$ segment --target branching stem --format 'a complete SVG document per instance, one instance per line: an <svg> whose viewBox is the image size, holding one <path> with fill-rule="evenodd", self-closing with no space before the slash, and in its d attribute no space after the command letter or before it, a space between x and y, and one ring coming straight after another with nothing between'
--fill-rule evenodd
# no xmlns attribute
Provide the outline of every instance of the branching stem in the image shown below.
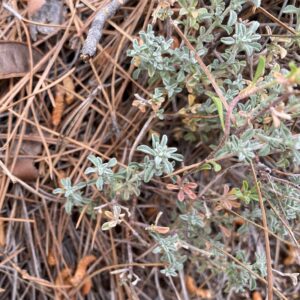
<svg viewBox="0 0 300 300"><path fill-rule="evenodd" d="M222 91L216 82L214 77L201 58L198 54L197 52L190 42L184 34L175 23L171 20L171 22L179 36L180 36L190 51L192 51L196 60L207 77L210 81L216 93L220 99L226 111L228 111L229 107L225 97L224 96Z"/></svg>

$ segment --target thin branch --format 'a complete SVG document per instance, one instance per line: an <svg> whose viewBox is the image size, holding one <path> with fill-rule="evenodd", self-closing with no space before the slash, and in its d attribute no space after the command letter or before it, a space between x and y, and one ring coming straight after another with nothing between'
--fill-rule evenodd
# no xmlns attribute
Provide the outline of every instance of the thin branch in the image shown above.
<svg viewBox="0 0 300 300"><path fill-rule="evenodd" d="M15 17L21 21L34 25L36 25L46 27L52 27L56 28L65 29L67 28L67 26L58 24L48 23L37 22L32 20L30 20L24 17L15 10L9 4L5 3L2 4L3 8L4 8L8 11Z"/></svg>
<svg viewBox="0 0 300 300"><path fill-rule="evenodd" d="M267 285L268 289L267 292L268 296L268 300L272 300L273 298L273 289L272 291L273 284L272 265L270 248L270 244L269 240L267 220L265 208L263 202L261 191L258 183L256 174L253 163L251 162L250 162L254 180L258 195L259 201L260 206L262 214L262 221L264 229L265 245L266 256L267 262Z"/></svg>
<svg viewBox="0 0 300 300"><path fill-rule="evenodd" d="M269 12L262 7L256 7L256 9L259 13L260 12L266 16L274 22L278 24L282 27L286 29L288 31L295 35L298 33L291 27L287 25L283 22L274 16Z"/></svg>
<svg viewBox="0 0 300 300"><path fill-rule="evenodd" d="M255 272L250 268L228 252L227 251L220 248L214 244L212 244L207 240L206 239L207 244L213 247L228 257L232 260L237 264L246 270L252 275L259 280L265 284L268 284L266 280ZM275 292L280 299L288 300L279 290L271 285L270 290ZM269 298L267 299L269 300ZM272 272L272 269L271 270Z"/></svg>
<svg viewBox="0 0 300 300"><path fill-rule="evenodd" d="M254 86L250 88L248 88L240 92L231 102L228 108L225 121L225 136L227 140L228 136L229 138L232 115L234 109L240 101L254 94L258 93L258 92L270 87L276 83L278 82L275 80L274 80L258 87Z"/></svg>
<svg viewBox="0 0 300 300"><path fill-rule="evenodd" d="M140 131L130 151L129 156L129 162L131 162L135 151L137 146L140 142L146 133L146 131L151 123L155 116L154 114L151 114L147 121L145 123L143 127Z"/></svg>
<svg viewBox="0 0 300 300"><path fill-rule="evenodd" d="M182 299L178 291L177 290L177 289L171 276L168 277L171 284L171 286L173 289L177 298L177 300L182 300Z"/></svg>
<svg viewBox="0 0 300 300"><path fill-rule="evenodd" d="M176 24L176 23L171 20L171 23L174 27L179 36L180 36L186 45L189 49L191 51L194 53L194 56L201 68L207 77L210 81L214 89L221 101L223 105L227 112L229 107L225 97L224 96L222 90L221 90L216 82L214 77L198 54L196 50L192 45L190 42Z"/></svg>
<svg viewBox="0 0 300 300"><path fill-rule="evenodd" d="M158 293L159 299L164 300L165 300L164 296L163 295L162 290L160 286L160 281L158 271L159 273L159 269L157 267L155 270L155 276L154 274L156 288Z"/></svg>

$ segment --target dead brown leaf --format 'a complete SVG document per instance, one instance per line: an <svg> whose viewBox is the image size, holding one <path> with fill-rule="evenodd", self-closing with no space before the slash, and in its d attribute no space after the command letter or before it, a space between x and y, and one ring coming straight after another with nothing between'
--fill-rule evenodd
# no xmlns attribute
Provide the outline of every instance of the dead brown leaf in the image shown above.
<svg viewBox="0 0 300 300"><path fill-rule="evenodd" d="M63 185L61 183L61 179L66 178L67 176L66 172L62 170L58 170L57 173L58 173L57 176L58 182L58 186L61 188L63 188Z"/></svg>
<svg viewBox="0 0 300 300"><path fill-rule="evenodd" d="M12 78L17 77L21 77L30 71L30 56L29 52L28 45L25 43L10 41L0 41L0 79ZM32 57L34 66L40 61L42 57L42 53L36 49L32 48Z"/></svg>
<svg viewBox="0 0 300 300"><path fill-rule="evenodd" d="M289 246L288 252L288 256L284 259L284 265L289 266L295 264L300 264L298 261L298 254L300 257L300 251L296 248L292 246Z"/></svg>
<svg viewBox="0 0 300 300"><path fill-rule="evenodd" d="M260 292L256 291L254 291L252 295L252 300L263 300L263 298Z"/></svg>
<svg viewBox="0 0 300 300"><path fill-rule="evenodd" d="M47 261L49 266L55 266L57 264L57 260L55 256L54 250L52 249L51 249L47 257Z"/></svg>
<svg viewBox="0 0 300 300"><path fill-rule="evenodd" d="M55 280L55 285L58 287L64 285L70 285L70 283L69 280L72 274L71 271L71 269L67 267L66 267L60 271L57 275L56 279ZM55 299L58 300L62 300L66 298L60 293L57 289ZM67 290L68 291L69 291L71 287L71 285L69 289L68 287Z"/></svg>
<svg viewBox="0 0 300 300"><path fill-rule="evenodd" d="M66 267L60 271L57 275L56 279L55 280L55 285L60 286L58 285L62 285L69 284L69 280L71 276L71 269L67 267Z"/></svg>
<svg viewBox="0 0 300 300"><path fill-rule="evenodd" d="M65 88L73 92L75 91L75 86L72 77L69 76L63 79L63 84ZM67 91L65 91L65 102L69 105L71 105L73 102L75 97L73 96L75 95Z"/></svg>
<svg viewBox="0 0 300 300"><path fill-rule="evenodd" d="M39 174L38 170L37 169L34 165L34 160L31 158L18 158L16 162L12 172L13 175L17 177L23 181L27 182L34 181L38 178Z"/></svg>
<svg viewBox="0 0 300 300"><path fill-rule="evenodd" d="M226 238L230 238L230 237L232 233L229 229L221 225L219 225L219 227L222 233Z"/></svg>
<svg viewBox="0 0 300 300"><path fill-rule="evenodd" d="M173 49L179 48L180 44L180 43L179 39L175 36L172 36L173 41L171 47Z"/></svg>
<svg viewBox="0 0 300 300"><path fill-rule="evenodd" d="M197 287L196 283L193 277L188 275L186 275L185 278L186 287L188 291L191 295L195 295L201 298L202 299L212 299L212 294L210 290Z"/></svg>
<svg viewBox="0 0 300 300"><path fill-rule="evenodd" d="M62 89L57 89L55 97L55 106L52 113L52 123L54 126L58 126L60 124L64 109L64 91L63 93Z"/></svg>
<svg viewBox="0 0 300 300"><path fill-rule="evenodd" d="M45 0L28 0L27 6L28 8L28 12L29 16L30 16L36 13L46 2Z"/></svg>
<svg viewBox="0 0 300 300"><path fill-rule="evenodd" d="M150 218L158 214L158 208L156 207L148 207L145 211L145 216L146 214L147 218Z"/></svg>
<svg viewBox="0 0 300 300"><path fill-rule="evenodd" d="M70 282L74 287L76 286L82 281L86 274L86 271L89 265L96 260L96 257L93 255L89 255L84 257L79 261L76 271L74 275L70 280Z"/></svg>
<svg viewBox="0 0 300 300"><path fill-rule="evenodd" d="M83 296L84 296L88 295L92 287L92 281L90 277L88 277L85 281L82 287L81 291Z"/></svg>
<svg viewBox="0 0 300 300"><path fill-rule="evenodd" d="M243 218L238 217L233 220L235 221L233 221L236 226L240 226L244 224L245 224L245 220L241 219Z"/></svg>

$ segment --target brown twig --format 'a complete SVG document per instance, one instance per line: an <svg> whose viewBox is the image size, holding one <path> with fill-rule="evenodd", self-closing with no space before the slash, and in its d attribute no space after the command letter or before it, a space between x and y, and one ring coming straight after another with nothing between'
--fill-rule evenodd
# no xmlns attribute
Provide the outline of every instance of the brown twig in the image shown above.
<svg viewBox="0 0 300 300"><path fill-rule="evenodd" d="M269 240L267 220L266 213L264 205L260 188L257 179L256 172L254 166L252 162L250 162L253 176L258 195L260 208L261 208L262 217L262 221L264 229L266 258L267 260L267 288L268 286L267 292L268 296L268 300L272 300L273 298L273 289L272 291L273 285L272 265L270 247L270 242Z"/></svg>
<svg viewBox="0 0 300 300"><path fill-rule="evenodd" d="M82 50L81 58L85 61L86 61L91 57L95 55L96 51L97 45L101 38L103 33L103 28L107 19L111 18L117 11L120 7L122 5L129 1L127 0L112 0L112 1L100 9L100 10L96 15L88 32L88 35L84 43Z"/></svg>
<svg viewBox="0 0 300 300"><path fill-rule="evenodd" d="M282 27L286 29L288 31L295 35L298 33L294 30L294 29L290 27L280 20L274 16L272 14L262 7L256 7L256 11L257 11L263 14L273 21L278 24Z"/></svg>

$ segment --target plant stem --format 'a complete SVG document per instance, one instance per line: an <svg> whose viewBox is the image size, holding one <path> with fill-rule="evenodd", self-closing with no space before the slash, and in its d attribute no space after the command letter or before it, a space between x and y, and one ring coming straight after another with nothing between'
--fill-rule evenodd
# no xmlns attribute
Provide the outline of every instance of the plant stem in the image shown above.
<svg viewBox="0 0 300 300"><path fill-rule="evenodd" d="M192 45L190 42L176 24L171 19L171 23L174 27L179 36L180 36L190 51L194 52L194 56L203 71L207 77L210 81L216 93L220 99L226 110L227 112L229 108L229 107L225 97L224 96L222 90L221 90L216 82L214 77L207 67L204 63L200 56L198 55L196 50Z"/></svg>
<svg viewBox="0 0 300 300"><path fill-rule="evenodd" d="M254 180L258 195L260 208L261 208L262 217L262 221L264 229L265 244L265 248L267 263L267 288L268 300L273 300L273 289L272 291L273 285L272 264L271 260L270 245L268 231L267 219L266 214L265 208L263 202L261 191L258 183L256 174L254 166L252 162L253 161L250 162Z"/></svg>

